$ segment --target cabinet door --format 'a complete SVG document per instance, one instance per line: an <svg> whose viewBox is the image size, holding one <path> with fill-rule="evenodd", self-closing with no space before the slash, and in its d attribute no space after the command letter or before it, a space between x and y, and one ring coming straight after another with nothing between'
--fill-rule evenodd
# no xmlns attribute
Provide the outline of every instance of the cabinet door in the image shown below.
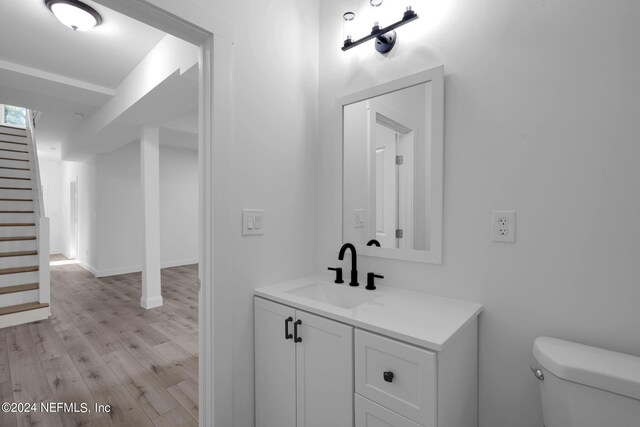
<svg viewBox="0 0 640 427"><path fill-rule="evenodd" d="M254 298L255 344L255 372L256 427L296 427L296 374L295 345L293 339L285 338L285 322L290 318L288 324L289 332L293 335L293 323L295 316L295 309L259 298Z"/></svg>
<svg viewBox="0 0 640 427"><path fill-rule="evenodd" d="M298 325L298 336L303 339L296 346L297 386L297 427L353 427L353 328L349 326L301 311L296 311L296 320L302 323Z"/></svg>

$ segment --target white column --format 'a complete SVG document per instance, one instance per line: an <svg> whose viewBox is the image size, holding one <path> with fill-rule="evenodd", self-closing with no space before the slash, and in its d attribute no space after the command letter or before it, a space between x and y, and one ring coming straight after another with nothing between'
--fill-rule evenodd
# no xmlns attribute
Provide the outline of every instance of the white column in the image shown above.
<svg viewBox="0 0 640 427"><path fill-rule="evenodd" d="M159 129L155 127L144 127L141 132L140 144L141 150L141 191L143 218L142 265L142 286L141 307L148 309L160 306L164 303L161 294L160 232L159 195Z"/></svg>

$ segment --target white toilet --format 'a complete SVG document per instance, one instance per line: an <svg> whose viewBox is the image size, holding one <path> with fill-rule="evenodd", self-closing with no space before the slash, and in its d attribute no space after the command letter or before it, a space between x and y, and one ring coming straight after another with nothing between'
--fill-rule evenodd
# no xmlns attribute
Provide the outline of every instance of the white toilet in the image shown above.
<svg viewBox="0 0 640 427"><path fill-rule="evenodd" d="M553 338L539 337L534 341L533 354L540 366L532 366L532 370L540 382L544 422L545 427L640 427L640 357L633 356Z"/></svg>

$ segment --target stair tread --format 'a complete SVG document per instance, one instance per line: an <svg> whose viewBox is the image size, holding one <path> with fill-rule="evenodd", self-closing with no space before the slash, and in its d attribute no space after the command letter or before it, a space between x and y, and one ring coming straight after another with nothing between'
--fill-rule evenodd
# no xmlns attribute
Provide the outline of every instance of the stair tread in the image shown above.
<svg viewBox="0 0 640 427"><path fill-rule="evenodd" d="M12 201L20 202L22 201L27 202L31 202L34 200L32 199L24 199L6 198L0 198L0 201Z"/></svg>
<svg viewBox="0 0 640 427"><path fill-rule="evenodd" d="M35 226L35 223L0 223L0 227L24 227Z"/></svg>
<svg viewBox="0 0 640 427"><path fill-rule="evenodd" d="M0 237L0 242L9 241L15 241L32 240L36 240L36 237L34 236L17 236L15 237Z"/></svg>
<svg viewBox="0 0 640 427"><path fill-rule="evenodd" d="M32 251L22 251L4 252L0 252L0 258L12 257L27 256L37 255L39 253L38 252L34 250Z"/></svg>
<svg viewBox="0 0 640 427"><path fill-rule="evenodd" d="M0 143L5 143L19 145L28 146L28 143L19 142L13 141L8 141L0 139ZM6 136L22 137L24 136L16 135L8 135ZM1 135L0 138L2 137ZM25 136L24 138L26 138Z"/></svg>
<svg viewBox="0 0 640 427"><path fill-rule="evenodd" d="M32 290L36 290L40 288L38 283L32 283L30 284L17 285L2 287L0 289L0 295L12 293L21 292Z"/></svg>
<svg viewBox="0 0 640 427"><path fill-rule="evenodd" d="M21 159L5 157L0 157L0 160L11 161L28 162L30 161L27 159Z"/></svg>
<svg viewBox="0 0 640 427"><path fill-rule="evenodd" d="M33 214L34 212L33 210L29 211L10 210L0 210L0 214L23 214L21 213L28 214Z"/></svg>
<svg viewBox="0 0 640 427"><path fill-rule="evenodd" d="M17 170L21 170L28 171L31 169L27 168L18 168L12 167L0 166L0 169Z"/></svg>
<svg viewBox="0 0 640 427"><path fill-rule="evenodd" d="M25 150L20 150L4 148L0 148L0 151L14 152L28 154L29 152Z"/></svg>
<svg viewBox="0 0 640 427"><path fill-rule="evenodd" d="M42 308L48 307L50 305L47 303L32 302L28 303L2 307L0 307L0 315L4 315L9 314L26 311Z"/></svg>
<svg viewBox="0 0 640 427"><path fill-rule="evenodd" d="M16 126L4 125L0 125L0 128L6 128L20 130L25 130L25 128L23 127Z"/></svg>
<svg viewBox="0 0 640 427"><path fill-rule="evenodd" d="M33 272L40 270L38 266L26 266L24 267L16 267L0 269L0 275L4 275L20 273Z"/></svg>
<svg viewBox="0 0 640 427"><path fill-rule="evenodd" d="M18 177L0 176L0 179L15 180L31 180L31 178Z"/></svg>
<svg viewBox="0 0 640 427"><path fill-rule="evenodd" d="M16 190L31 191L32 189L33 188L21 187L0 187L0 190Z"/></svg>

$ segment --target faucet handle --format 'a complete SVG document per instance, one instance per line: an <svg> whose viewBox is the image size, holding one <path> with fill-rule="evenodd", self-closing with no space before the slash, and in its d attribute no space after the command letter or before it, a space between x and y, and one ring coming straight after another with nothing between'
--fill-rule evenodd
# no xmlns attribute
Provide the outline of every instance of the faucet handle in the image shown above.
<svg viewBox="0 0 640 427"><path fill-rule="evenodd" d="M376 288L375 283L374 285L375 278L379 278L381 279L385 277L381 275L377 275L372 272L368 272L370 273L367 273L367 284L366 289L369 290L375 290Z"/></svg>
<svg viewBox="0 0 640 427"><path fill-rule="evenodd" d="M328 270L334 271L336 272L336 276L334 282L339 284L344 283L342 276L342 269L341 267L337 267L335 268L329 267Z"/></svg>

